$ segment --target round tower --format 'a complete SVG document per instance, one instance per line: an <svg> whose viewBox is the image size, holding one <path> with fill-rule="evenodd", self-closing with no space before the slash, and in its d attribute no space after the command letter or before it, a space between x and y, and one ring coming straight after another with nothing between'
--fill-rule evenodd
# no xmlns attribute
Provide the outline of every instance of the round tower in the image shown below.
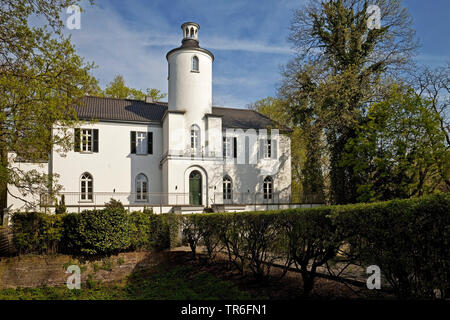
<svg viewBox="0 0 450 320"><path fill-rule="evenodd" d="M184 111L190 119L199 118L203 118L204 114L212 112L212 63L214 59L214 55L209 51L199 46L198 33L200 27L197 23L191 22L185 22L181 27L183 34L182 45L168 52L166 56L168 63L168 107L170 111Z"/></svg>

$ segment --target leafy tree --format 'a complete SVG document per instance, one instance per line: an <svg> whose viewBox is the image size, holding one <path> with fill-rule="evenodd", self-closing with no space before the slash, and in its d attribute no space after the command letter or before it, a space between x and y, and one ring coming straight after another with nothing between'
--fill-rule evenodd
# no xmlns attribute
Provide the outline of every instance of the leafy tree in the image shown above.
<svg viewBox="0 0 450 320"><path fill-rule="evenodd" d="M154 100L152 101L158 101L162 99L168 95L165 93L161 93L161 91L157 89L151 88L147 88L145 92L132 88L127 87L125 83L124 77L121 75L116 75L114 79L109 84L101 94L102 96L122 99L126 99L145 100L146 97L149 96Z"/></svg>
<svg viewBox="0 0 450 320"><path fill-rule="evenodd" d="M90 74L93 65L85 62L76 53L68 37L62 34L63 23L60 14L67 6L78 3L78 0L5 0L0 3L0 212L5 208L9 184L16 186L21 194L36 193L53 188L57 188L54 178L35 170L25 171L8 158L8 153L13 151L23 160L37 162L47 158L49 152L53 149L59 152L67 151L72 140L67 129L77 121L72 107L73 103L80 103L80 98L96 89L98 83ZM30 17L42 17L48 25L31 27L28 22ZM52 137L52 127L57 122L62 126L60 135Z"/></svg>
<svg viewBox="0 0 450 320"><path fill-rule="evenodd" d="M279 97L287 102L293 123L313 128L316 133L310 145L309 156L318 159L326 156L329 162L323 176L329 176L331 202L340 203L356 202L358 181L354 178L352 164L342 161L348 140L354 137L356 128L363 120L370 103L383 97L384 90L382 78L387 73L395 74L409 61L416 45L409 15L401 6L400 1L374 1L381 9L381 27L373 29L367 27L368 16L367 12L368 0L330 0L326 1L312 0L295 14L291 27L290 40L298 51L295 59L286 65L283 74L283 82L279 92ZM322 141L326 141L326 148L312 148Z"/></svg>
<svg viewBox="0 0 450 320"><path fill-rule="evenodd" d="M354 168L354 175L359 179L358 192L358 201L372 201L387 200L395 198L406 198L428 194L440 189L444 191L450 191L448 186L450 175L450 152L446 147L445 135L440 129L440 117L430 106L431 102L424 99L415 93L412 88L398 86L393 87L390 95L386 101L375 103L369 108L367 118L360 125L356 131L356 137L349 140L343 160L345 164Z"/></svg>

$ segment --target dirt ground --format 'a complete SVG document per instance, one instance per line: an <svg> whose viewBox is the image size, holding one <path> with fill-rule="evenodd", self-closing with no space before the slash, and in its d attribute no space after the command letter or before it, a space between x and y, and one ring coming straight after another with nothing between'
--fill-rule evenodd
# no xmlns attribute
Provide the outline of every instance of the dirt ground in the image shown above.
<svg viewBox="0 0 450 320"><path fill-rule="evenodd" d="M202 247L197 249L197 259L194 260L191 251L189 247L180 247L171 250L171 262L175 265L184 264L192 265L197 272L207 272L221 279L233 282L240 288L247 290L256 298L282 300L303 298L302 280L300 273L288 271L282 278L283 269L279 268L271 268L269 279L262 281L256 281L248 269L243 275L233 267L230 267L225 256L218 255L213 263L207 263L206 255L202 253ZM317 277L314 288L309 299L322 299L331 300L348 299L387 298L386 292L377 292L345 283ZM361 270L347 270L346 274L351 276L345 278L361 279ZM322 269L320 272L326 273L326 269Z"/></svg>

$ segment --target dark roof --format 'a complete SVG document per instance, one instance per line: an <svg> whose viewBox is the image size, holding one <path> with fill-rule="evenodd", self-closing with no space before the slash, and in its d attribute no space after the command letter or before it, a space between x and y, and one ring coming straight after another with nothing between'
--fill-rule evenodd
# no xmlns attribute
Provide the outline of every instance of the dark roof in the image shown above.
<svg viewBox="0 0 450 320"><path fill-rule="evenodd" d="M78 118L84 120L114 121L135 122L160 122L168 108L168 104L163 102L148 103L143 101L126 99L107 98L87 96L85 97L83 106L75 106ZM291 130L288 128L281 128L278 124L267 117L253 110L219 107L212 107L212 115L222 117L222 126L225 128L260 129L264 129L270 126L282 130Z"/></svg>
<svg viewBox="0 0 450 320"><path fill-rule="evenodd" d="M75 106L78 118L90 120L108 120L135 121L144 122L159 121L160 122L168 106L160 103L147 103L143 101L126 99L104 98L87 96L85 97L83 106Z"/></svg>

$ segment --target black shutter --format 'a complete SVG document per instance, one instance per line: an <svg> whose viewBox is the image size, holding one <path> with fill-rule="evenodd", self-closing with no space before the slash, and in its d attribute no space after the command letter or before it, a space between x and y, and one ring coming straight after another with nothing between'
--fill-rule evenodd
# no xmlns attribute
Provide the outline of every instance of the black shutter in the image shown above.
<svg viewBox="0 0 450 320"><path fill-rule="evenodd" d="M74 131L74 151L76 152L80 152L80 134L81 132L79 128L75 128Z"/></svg>
<svg viewBox="0 0 450 320"><path fill-rule="evenodd" d="M153 132L149 132L147 133L148 147L148 154L153 154Z"/></svg>
<svg viewBox="0 0 450 320"><path fill-rule="evenodd" d="M99 134L98 129L93 129L93 152L99 152Z"/></svg>
<svg viewBox="0 0 450 320"><path fill-rule="evenodd" d="M236 158L237 158L237 137L234 137L233 140L233 157Z"/></svg>
<svg viewBox="0 0 450 320"><path fill-rule="evenodd" d="M131 147L131 151L129 151L133 154L137 153L136 152L136 133L135 131L131 131L130 133Z"/></svg>

